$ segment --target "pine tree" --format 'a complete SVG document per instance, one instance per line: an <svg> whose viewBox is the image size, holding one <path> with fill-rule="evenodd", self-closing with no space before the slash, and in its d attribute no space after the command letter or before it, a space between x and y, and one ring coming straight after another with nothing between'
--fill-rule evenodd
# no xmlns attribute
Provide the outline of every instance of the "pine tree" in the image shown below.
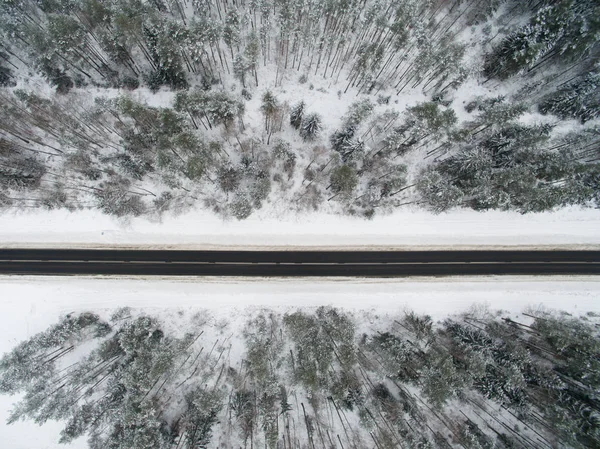
<svg viewBox="0 0 600 449"><path fill-rule="evenodd" d="M560 0L552 3L542 2L538 3L539 8L529 22L518 30L505 38L486 58L484 66L484 75L489 78L505 79L527 68L531 70L537 68L550 61L560 58L575 60L588 53L597 45L597 38L593 37L600 29L600 22L596 18L600 12L600 5L592 0Z"/></svg>
<svg viewBox="0 0 600 449"><path fill-rule="evenodd" d="M301 101L293 107L290 113L290 123L295 129L299 129L302 123L303 118L305 110L305 101Z"/></svg>
<svg viewBox="0 0 600 449"><path fill-rule="evenodd" d="M230 203L229 208L232 215L239 220L243 220L247 218L251 215L253 210L252 203L248 197L244 194L237 194L234 198L232 202Z"/></svg>
<svg viewBox="0 0 600 449"><path fill-rule="evenodd" d="M139 195L132 194L129 190L131 182L124 178L115 178L101 184L101 188L94 193L98 206L103 212L109 215L113 215L119 217L131 215L136 216L142 215L147 209L146 205Z"/></svg>
<svg viewBox="0 0 600 449"><path fill-rule="evenodd" d="M253 30L248 37L248 43L245 50L245 55L248 61L249 68L254 74L256 86L258 86L257 66L258 62L258 58L260 54L260 43L258 37Z"/></svg>
<svg viewBox="0 0 600 449"><path fill-rule="evenodd" d="M330 177L331 189L335 194L351 194L358 184L358 176L355 170L347 165L341 165L333 170Z"/></svg>
<svg viewBox="0 0 600 449"><path fill-rule="evenodd" d="M454 185L451 180L444 176L437 170L431 169L423 172L418 179L417 184L417 188L421 196L427 207L431 208L434 212L439 213L460 204L463 199L463 194L460 188Z"/></svg>
<svg viewBox="0 0 600 449"><path fill-rule="evenodd" d="M218 173L218 178L220 187L223 191L228 193L233 192L237 189L240 184L241 180L241 173L232 166L227 166L221 168Z"/></svg>
<svg viewBox="0 0 600 449"><path fill-rule="evenodd" d="M334 150L340 153L343 153L354 137L356 130L356 125L350 124L344 128L340 130L336 130L330 137L330 142Z"/></svg>
<svg viewBox="0 0 600 449"><path fill-rule="evenodd" d="M306 141L312 141L316 140L319 134L322 129L322 120L320 115L316 113L312 113L305 116L301 122L300 131L300 136Z"/></svg>
<svg viewBox="0 0 600 449"><path fill-rule="evenodd" d="M248 63L242 54L238 54L235 58L233 62L233 68L235 76L241 81L244 88L246 87L245 82L246 74L249 68Z"/></svg>
<svg viewBox="0 0 600 449"><path fill-rule="evenodd" d="M265 131L270 135L273 131L275 117L278 111L279 107L279 103L277 99L273 93L268 89L263 95L262 99L261 110L265 117Z"/></svg>
<svg viewBox="0 0 600 449"><path fill-rule="evenodd" d="M344 123L345 127L352 127L357 128L372 112L375 106L371 100L367 98L353 103L349 108L344 118Z"/></svg>
<svg viewBox="0 0 600 449"><path fill-rule="evenodd" d="M240 18L238 13L236 9L231 9L227 14L225 21L225 25L223 31L223 39L226 45L230 48L231 55L232 61L234 57L233 47L239 45L240 39Z"/></svg>
<svg viewBox="0 0 600 449"><path fill-rule="evenodd" d="M542 114L554 114L564 119L573 118L577 118L583 123L596 118L600 116L600 72L587 73L583 78L572 83L548 97L540 104L539 109Z"/></svg>

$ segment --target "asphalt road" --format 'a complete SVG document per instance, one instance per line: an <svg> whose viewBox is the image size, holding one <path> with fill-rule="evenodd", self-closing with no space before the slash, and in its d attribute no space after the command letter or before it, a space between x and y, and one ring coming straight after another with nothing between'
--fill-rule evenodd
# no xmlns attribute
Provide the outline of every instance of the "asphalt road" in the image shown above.
<svg viewBox="0 0 600 449"><path fill-rule="evenodd" d="M0 249L0 274L41 275L134 275L157 276L257 276L261 277L284 276L340 276L373 277L479 275L523 275L600 274L600 251L362 251L173 251L151 250L95 250L73 249Z"/></svg>

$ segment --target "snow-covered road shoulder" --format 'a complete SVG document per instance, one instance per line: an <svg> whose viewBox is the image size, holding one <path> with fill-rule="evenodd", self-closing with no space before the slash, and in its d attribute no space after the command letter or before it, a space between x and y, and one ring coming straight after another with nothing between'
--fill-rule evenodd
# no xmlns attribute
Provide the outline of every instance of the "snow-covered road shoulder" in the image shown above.
<svg viewBox="0 0 600 449"><path fill-rule="evenodd" d="M376 216L373 220L324 214L313 214L276 216L266 210L242 221L232 220L226 221L210 213L198 211L176 216L166 216L160 221L152 222L145 219L133 219L126 222L119 221L96 211L69 212L64 210L6 213L0 216L0 247L110 247L114 246L127 247L202 249L235 247L256 248L314 248L318 247L356 249L386 249L443 248L512 247L543 248L566 247L583 249L600 247L600 210L572 207L552 212L522 215L514 212L459 210L437 215L419 210L400 212L385 216Z"/></svg>

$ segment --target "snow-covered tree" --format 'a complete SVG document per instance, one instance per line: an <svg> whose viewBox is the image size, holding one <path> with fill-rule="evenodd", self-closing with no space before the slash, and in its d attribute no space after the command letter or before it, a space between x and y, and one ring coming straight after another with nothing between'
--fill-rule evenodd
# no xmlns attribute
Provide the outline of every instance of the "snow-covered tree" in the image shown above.
<svg viewBox="0 0 600 449"><path fill-rule="evenodd" d="M306 141L312 141L316 140L319 135L322 128L322 119L320 115L316 113L311 113L304 116L301 123L300 128L300 136Z"/></svg>
<svg viewBox="0 0 600 449"><path fill-rule="evenodd" d="M596 118L600 116L600 72L590 72L580 79L570 84L549 96L540 104L539 109L542 114L553 114L565 119L570 118L577 118L583 123Z"/></svg>
<svg viewBox="0 0 600 449"><path fill-rule="evenodd" d="M449 179L435 170L427 170L422 173L418 179L417 186L419 192L426 206L438 213L459 205L463 200L463 194L460 188L456 187Z"/></svg>
<svg viewBox="0 0 600 449"><path fill-rule="evenodd" d="M295 129L299 129L301 125L304 116L305 108L305 101L301 101L291 109L290 116L290 123Z"/></svg>
<svg viewBox="0 0 600 449"><path fill-rule="evenodd" d="M342 165L332 170L330 177L331 189L334 193L347 195L353 192L358 184L358 176L355 170L351 167L347 165Z"/></svg>

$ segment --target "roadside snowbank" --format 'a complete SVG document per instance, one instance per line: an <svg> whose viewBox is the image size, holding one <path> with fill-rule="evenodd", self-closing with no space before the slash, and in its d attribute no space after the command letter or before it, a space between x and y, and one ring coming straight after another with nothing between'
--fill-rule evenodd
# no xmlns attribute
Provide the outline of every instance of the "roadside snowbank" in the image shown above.
<svg viewBox="0 0 600 449"><path fill-rule="evenodd" d="M110 245L201 248L232 246L255 247L373 247L383 248L475 246L600 246L600 210L575 208L560 209L556 212L523 215L513 212L459 210L437 215L420 210L409 210L385 216L376 216L373 220L324 214L312 214L275 216L272 209L261 210L244 221L231 220L226 221L206 211L193 211L177 216L165 216L161 222L152 222L144 218L121 221L94 211L80 211L72 213L65 210L3 213L0 217L0 246L23 246L27 244L35 246L103 246Z"/></svg>

